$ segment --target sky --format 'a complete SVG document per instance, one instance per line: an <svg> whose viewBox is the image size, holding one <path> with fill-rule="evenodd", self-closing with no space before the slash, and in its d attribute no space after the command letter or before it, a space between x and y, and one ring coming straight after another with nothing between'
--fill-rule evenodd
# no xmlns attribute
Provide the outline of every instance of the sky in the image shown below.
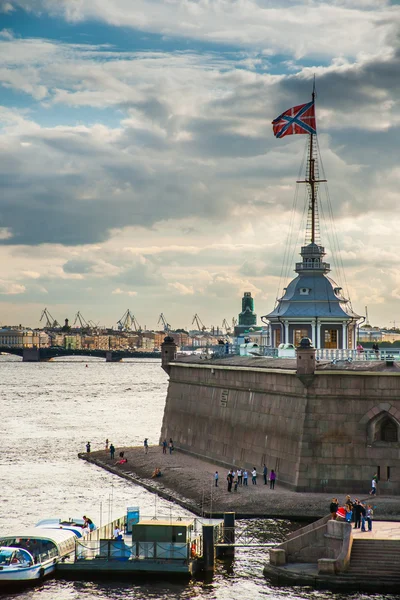
<svg viewBox="0 0 400 600"><path fill-rule="evenodd" d="M367 305L370 324L385 326L400 324L400 193L399 141L400 127L400 10L399 1L367 0L0 0L0 324L38 325L44 307L60 322L80 311L86 320L113 327L128 307L142 327L155 328L161 312L173 328L191 328L195 312L209 328L239 315L243 292L251 291L258 316L269 313L292 272L304 239L304 189L295 194L307 136L300 135L274 139L270 122L287 108L310 101L315 75L318 139L335 225L329 224L329 206L322 196L321 240L332 268L331 277L349 292L354 310L363 316Z"/></svg>

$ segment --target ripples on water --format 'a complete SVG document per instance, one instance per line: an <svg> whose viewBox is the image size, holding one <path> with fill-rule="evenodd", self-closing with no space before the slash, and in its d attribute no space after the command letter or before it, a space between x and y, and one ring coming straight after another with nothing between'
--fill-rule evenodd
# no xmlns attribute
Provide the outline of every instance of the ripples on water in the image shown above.
<svg viewBox="0 0 400 600"><path fill-rule="evenodd" d="M1 441L0 464L1 505L0 516L1 533L31 525L43 518L90 515L97 523L124 514L127 506L140 506L142 514L153 515L155 510L170 515L171 504L120 478L78 459L77 453L85 450L85 443L90 440L93 450L103 448L106 437L117 446L140 445L147 436L150 444L158 443L168 382L158 360L135 360L112 364L93 359L87 361L59 359L50 363L29 364L12 357L0 357L0 437ZM277 599L281 600L314 599L340 600L344 598L373 598L356 594L343 595L300 588L276 588L269 586L262 573L266 552L255 548L237 549L233 563L219 563L212 581L197 580L187 583L143 581L136 583L47 581L39 587L7 596L16 600L143 600L195 600L200 598L225 600ZM287 531L297 526L287 521L253 520L254 527L260 529L260 537L279 542ZM184 509L172 506L173 514L188 514Z"/></svg>

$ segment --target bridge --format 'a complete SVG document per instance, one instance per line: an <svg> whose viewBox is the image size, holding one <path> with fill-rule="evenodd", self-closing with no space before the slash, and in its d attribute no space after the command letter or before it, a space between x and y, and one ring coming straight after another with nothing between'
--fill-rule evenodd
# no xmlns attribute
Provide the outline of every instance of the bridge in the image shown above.
<svg viewBox="0 0 400 600"><path fill-rule="evenodd" d="M0 354L10 354L22 357L23 362L34 362L49 361L55 358L61 357L76 356L105 358L106 362L119 362L125 358L161 358L161 352L144 352L124 350L106 350L70 349L56 346L46 347L20 348L16 347L0 346Z"/></svg>

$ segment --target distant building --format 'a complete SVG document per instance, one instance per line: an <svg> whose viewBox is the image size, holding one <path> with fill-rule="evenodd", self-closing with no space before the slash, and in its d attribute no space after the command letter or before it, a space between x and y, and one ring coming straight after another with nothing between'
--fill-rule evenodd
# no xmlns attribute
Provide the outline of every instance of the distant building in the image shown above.
<svg viewBox="0 0 400 600"><path fill-rule="evenodd" d="M91 350L109 350L110 347L109 342L109 335L86 335L82 337L82 347Z"/></svg>
<svg viewBox="0 0 400 600"><path fill-rule="evenodd" d="M48 347L50 338L46 332L38 330L33 330L26 328L4 328L0 330L0 346L16 348Z"/></svg>

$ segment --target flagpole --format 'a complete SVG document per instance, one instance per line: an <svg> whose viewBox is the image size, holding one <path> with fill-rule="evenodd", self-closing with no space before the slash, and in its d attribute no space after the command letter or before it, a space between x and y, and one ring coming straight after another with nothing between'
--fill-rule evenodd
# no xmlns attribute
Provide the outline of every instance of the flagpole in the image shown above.
<svg viewBox="0 0 400 600"><path fill-rule="evenodd" d="M315 242L315 204L316 200L315 195L315 174L313 154L313 135L311 132L310 137L310 144L309 167L309 183L311 187L311 243L314 244ZM315 74L313 86L312 99L313 103L315 102Z"/></svg>

